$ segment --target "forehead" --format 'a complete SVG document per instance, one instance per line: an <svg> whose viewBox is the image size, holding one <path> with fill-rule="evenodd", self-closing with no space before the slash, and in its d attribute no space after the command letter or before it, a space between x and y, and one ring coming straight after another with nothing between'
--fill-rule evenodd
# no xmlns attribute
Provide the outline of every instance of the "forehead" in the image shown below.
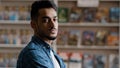
<svg viewBox="0 0 120 68"><path fill-rule="evenodd" d="M44 9L40 9L39 12L39 17L47 16L52 17L57 16L57 12L52 8L42 8Z"/></svg>

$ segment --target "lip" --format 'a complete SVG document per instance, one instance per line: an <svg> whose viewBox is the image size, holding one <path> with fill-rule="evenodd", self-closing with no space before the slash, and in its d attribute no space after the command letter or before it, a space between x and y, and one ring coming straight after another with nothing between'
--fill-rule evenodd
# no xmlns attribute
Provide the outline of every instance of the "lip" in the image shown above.
<svg viewBox="0 0 120 68"><path fill-rule="evenodd" d="M57 29L51 29L50 32L52 33L56 33Z"/></svg>

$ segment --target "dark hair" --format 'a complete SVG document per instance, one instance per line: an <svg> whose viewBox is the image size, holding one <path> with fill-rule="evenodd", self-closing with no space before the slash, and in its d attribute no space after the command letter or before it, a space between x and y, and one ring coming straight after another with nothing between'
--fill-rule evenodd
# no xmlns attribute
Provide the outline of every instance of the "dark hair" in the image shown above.
<svg viewBox="0 0 120 68"><path fill-rule="evenodd" d="M46 8L52 8L56 11L57 11L57 7L53 1L51 0L52 1L48 0L38 0L40 1L36 1L32 4L31 9L31 20L33 20L37 19L37 18L39 14L39 12L37 12L41 9Z"/></svg>

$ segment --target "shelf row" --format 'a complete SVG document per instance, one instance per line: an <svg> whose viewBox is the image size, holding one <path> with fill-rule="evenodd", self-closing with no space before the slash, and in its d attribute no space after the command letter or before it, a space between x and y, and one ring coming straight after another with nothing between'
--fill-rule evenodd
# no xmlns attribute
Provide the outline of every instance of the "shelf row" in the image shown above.
<svg viewBox="0 0 120 68"><path fill-rule="evenodd" d="M97 45L93 46L76 46L78 47L72 46L62 46L58 45L57 48L62 49L78 49L76 50L81 49L100 49L105 50L103 49L112 50L118 50L119 48L119 46L95 46ZM26 45L27 44L0 44L0 48L24 48Z"/></svg>
<svg viewBox="0 0 120 68"><path fill-rule="evenodd" d="M32 1L32 2L36 0L17 0L18 1L27 2ZM101 1L120 1L118 0L98 0ZM78 1L76 0L57 0L60 1ZM1 2L5 2L10 1L8 0L1 0ZM11 1L15 1L16 3L16 0L10 0Z"/></svg>
<svg viewBox="0 0 120 68"><path fill-rule="evenodd" d="M93 53L97 54L95 53L104 54L118 54L119 50L119 46L110 46L112 47L104 46L81 46L77 47L67 46L69 47L63 46L56 46L55 49L53 45L52 48L53 46L53 50L54 48L56 52L78 52L87 53L85 52L89 53ZM0 44L0 53L20 53L20 51L27 45L17 45L11 44L12 45L7 44L9 45L4 44Z"/></svg>
<svg viewBox="0 0 120 68"><path fill-rule="evenodd" d="M120 26L120 23L104 23L106 24L101 23L91 22L86 22L76 23L72 23L66 22L68 23L59 23L59 26L72 26L70 27L74 26L78 27L76 26L109 26L107 27L112 26ZM6 21L2 20L1 22L0 20L0 25L4 24L7 25L11 24L12 25L30 25L30 21L8 21L10 20Z"/></svg>
<svg viewBox="0 0 120 68"><path fill-rule="evenodd" d="M57 0L60 1L79 1L77 0ZM118 0L98 0L101 1L120 1Z"/></svg>

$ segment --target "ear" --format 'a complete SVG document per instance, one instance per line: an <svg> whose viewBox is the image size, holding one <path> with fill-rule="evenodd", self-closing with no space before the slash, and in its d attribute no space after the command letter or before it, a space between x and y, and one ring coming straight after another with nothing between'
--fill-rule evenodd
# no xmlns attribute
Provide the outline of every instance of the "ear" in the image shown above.
<svg viewBox="0 0 120 68"><path fill-rule="evenodd" d="M34 21L31 21L30 24L33 29L35 28L35 24Z"/></svg>

